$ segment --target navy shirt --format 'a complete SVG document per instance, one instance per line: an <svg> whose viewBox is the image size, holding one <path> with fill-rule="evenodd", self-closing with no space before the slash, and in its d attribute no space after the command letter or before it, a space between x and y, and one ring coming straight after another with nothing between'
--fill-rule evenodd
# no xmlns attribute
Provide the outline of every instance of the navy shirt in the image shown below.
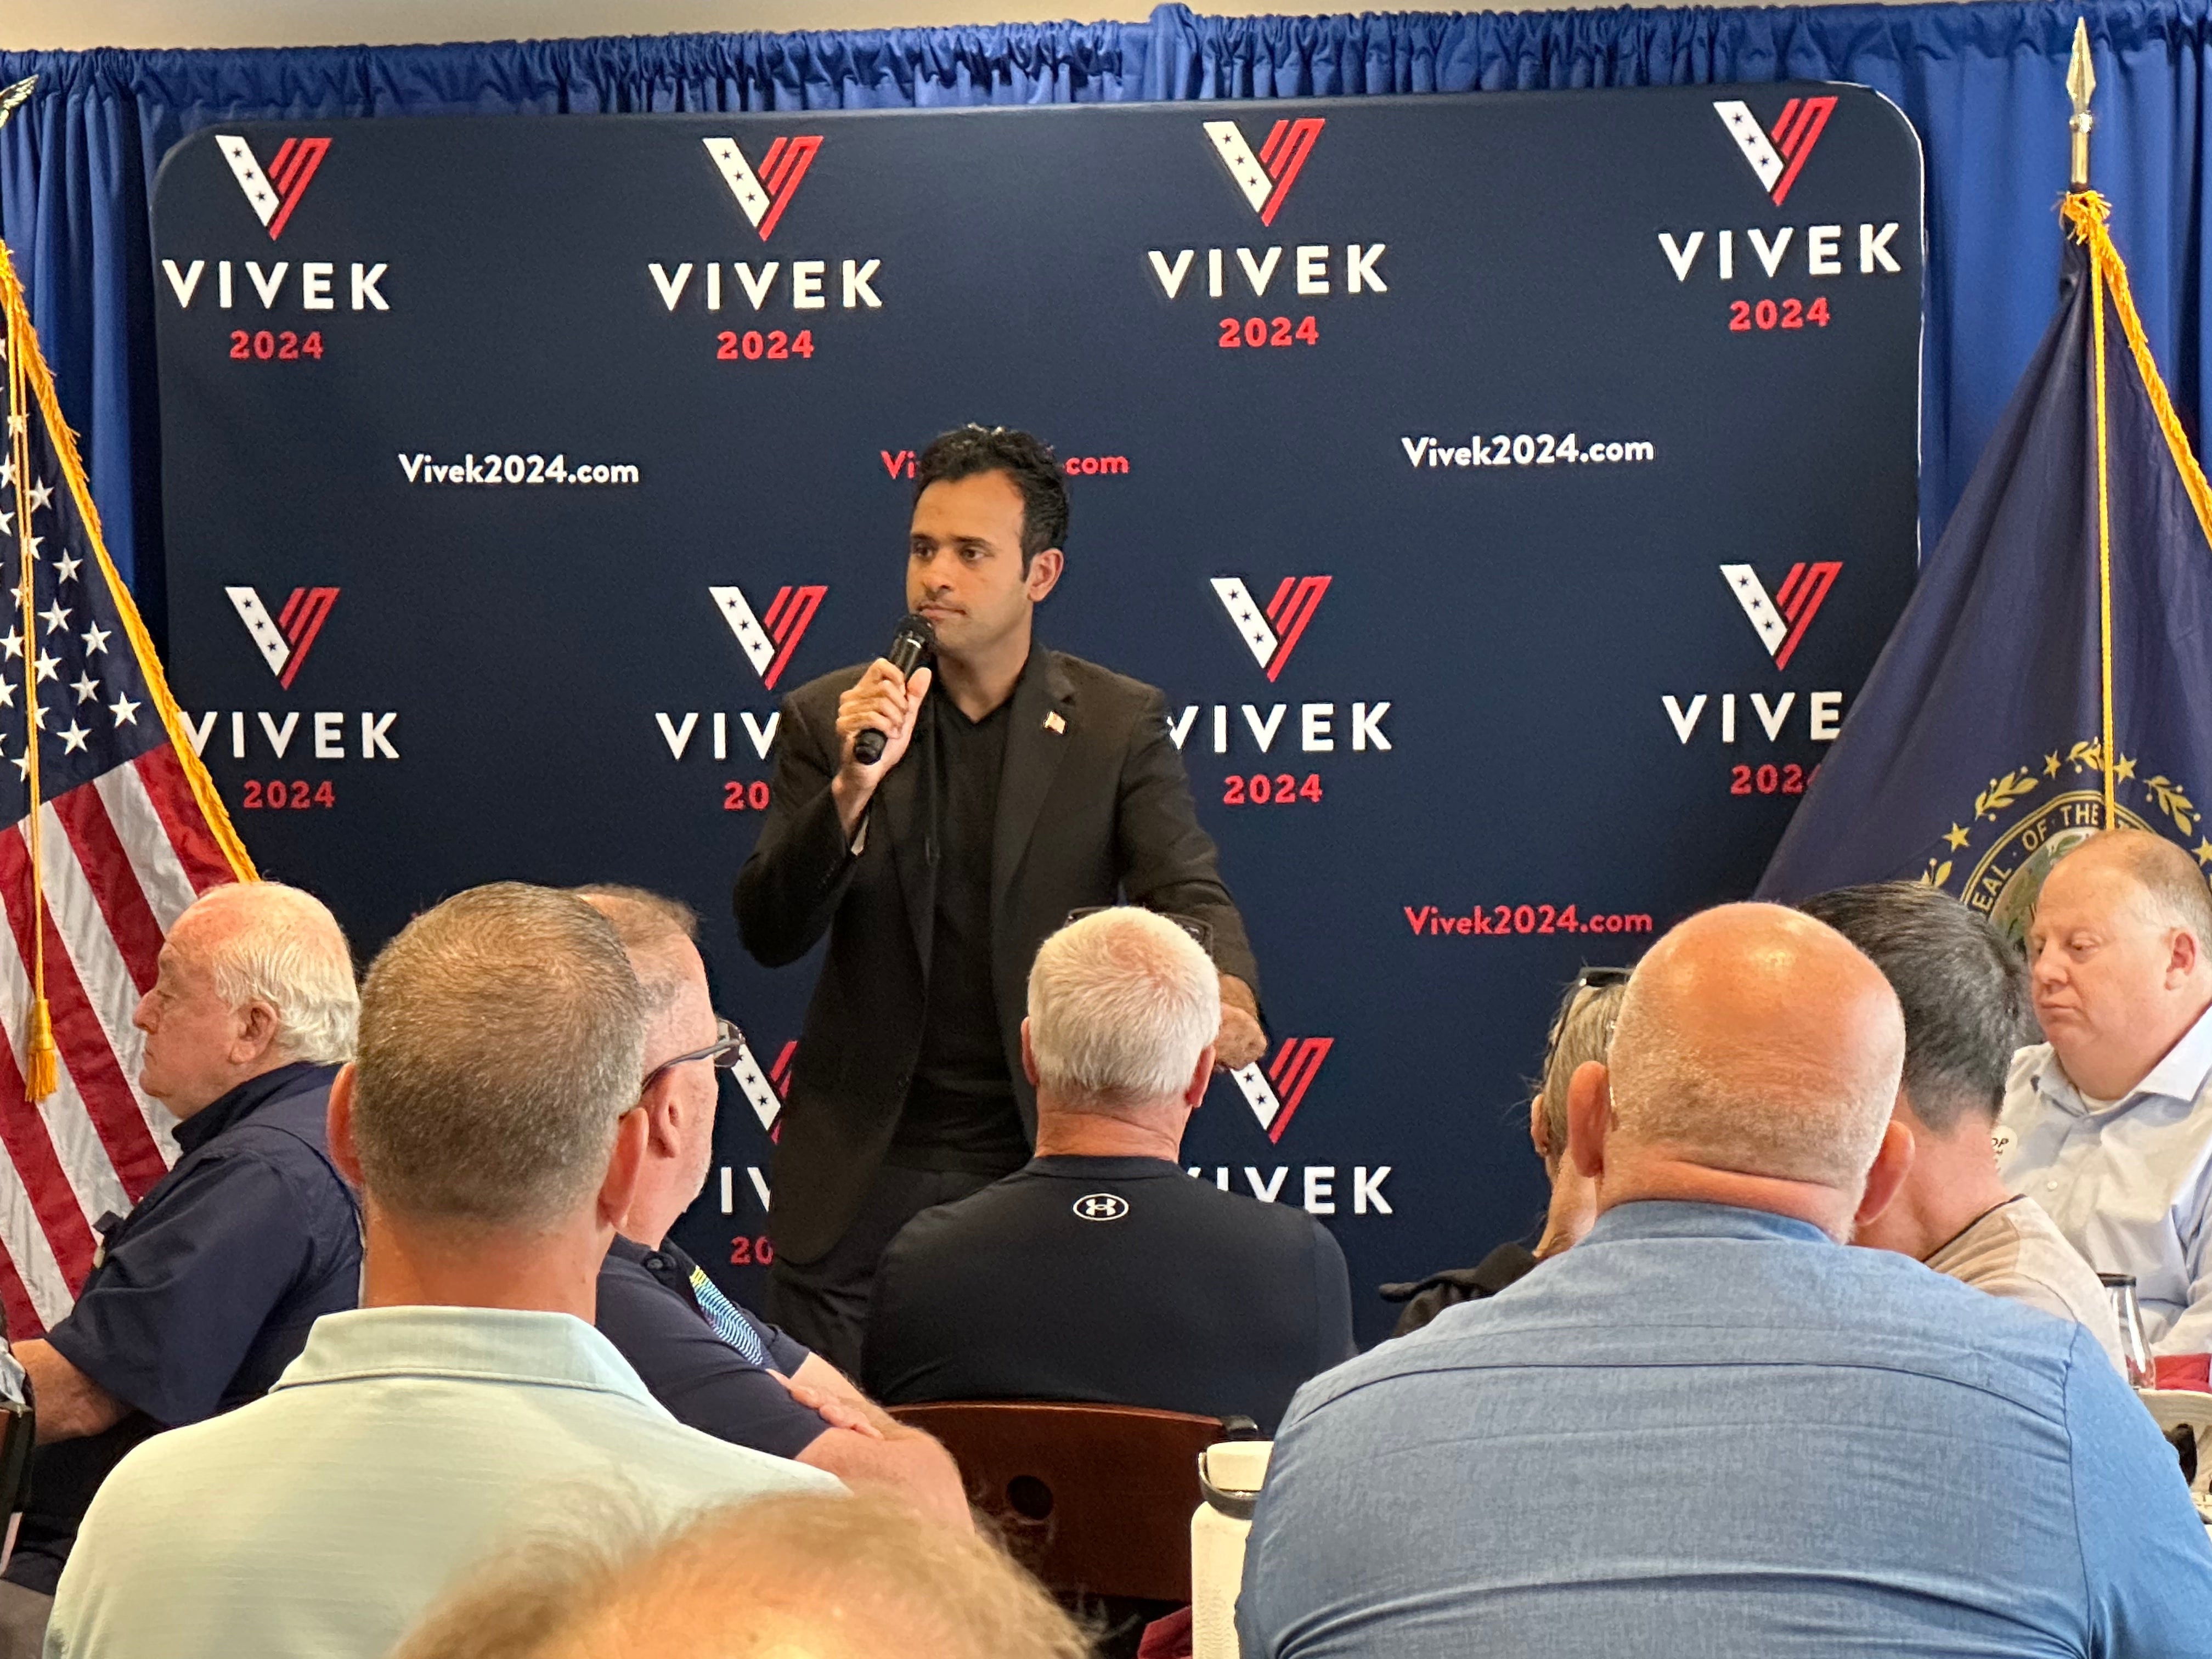
<svg viewBox="0 0 2212 1659"><path fill-rule="evenodd" d="M1248 1415L1270 1431L1304 1381L1354 1354L1346 1264L1333 1237L1304 1211L1224 1192L1160 1158L1042 1157L969 1198L927 1211L907 1224L884 1253L875 1278L864 1370L867 1391L887 1404L994 1398L1097 1401L1221 1416Z"/></svg>
<svg viewBox="0 0 2212 1659"><path fill-rule="evenodd" d="M362 1241L355 1197L328 1158L325 1120L334 1066L293 1062L249 1079L177 1126L179 1160L124 1218L105 1220L98 1260L71 1310L46 1336L61 1357L131 1409L120 1422L100 1434L40 1447L33 1466L33 1493L9 1579L49 1591L93 1493L123 1454L158 1429L196 1422L264 1395L301 1351L317 1317L357 1304Z"/></svg>
<svg viewBox="0 0 2212 1659"><path fill-rule="evenodd" d="M730 1443L782 1457L795 1457L830 1427L819 1414L796 1401L772 1371L793 1376L811 1355L806 1347L731 1303L723 1304L724 1317L741 1321L766 1363L750 1358L716 1331L694 1290L695 1263L671 1243L654 1249L617 1235L598 1277L597 1326L638 1374L653 1396L683 1424Z"/></svg>

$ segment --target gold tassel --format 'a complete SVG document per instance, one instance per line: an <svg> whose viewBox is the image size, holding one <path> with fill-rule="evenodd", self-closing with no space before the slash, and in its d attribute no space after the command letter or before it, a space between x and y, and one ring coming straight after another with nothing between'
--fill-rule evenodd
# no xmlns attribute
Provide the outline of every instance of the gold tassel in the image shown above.
<svg viewBox="0 0 2212 1659"><path fill-rule="evenodd" d="M32 1006L25 1059L26 1094L33 1103L52 1096L58 1087L59 1055L52 1029L49 1004L44 995L37 996Z"/></svg>

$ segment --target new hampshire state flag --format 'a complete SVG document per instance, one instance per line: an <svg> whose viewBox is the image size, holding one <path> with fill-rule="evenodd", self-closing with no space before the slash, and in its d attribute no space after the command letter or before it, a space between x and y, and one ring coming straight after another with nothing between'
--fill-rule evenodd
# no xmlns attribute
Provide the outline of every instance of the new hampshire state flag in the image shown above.
<svg viewBox="0 0 2212 1659"><path fill-rule="evenodd" d="M2062 853L2108 823L2167 835L2212 869L2203 808L2212 805L2212 499L2151 357L2099 196L2081 191L2063 199L2068 233L2059 307L1911 600L1772 859L1758 896L1787 902L1840 884L1915 878L1957 896L2017 938L2023 933L2044 873Z"/></svg>

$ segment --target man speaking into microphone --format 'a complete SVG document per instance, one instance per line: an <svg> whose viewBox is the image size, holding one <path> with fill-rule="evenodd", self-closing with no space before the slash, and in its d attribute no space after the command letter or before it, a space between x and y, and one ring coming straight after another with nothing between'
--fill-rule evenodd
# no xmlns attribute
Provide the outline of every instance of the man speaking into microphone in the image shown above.
<svg viewBox="0 0 2212 1659"><path fill-rule="evenodd" d="M1159 690L1035 642L1032 615L1060 576L1069 509L1054 453L1030 434L970 426L939 436L918 458L906 577L907 605L934 633L934 662L908 675L886 658L836 672L792 692L781 708L772 805L736 886L735 909L745 948L765 966L796 961L828 931L830 944L796 1053L774 1163L772 1306L778 1322L849 1373L856 1368L877 1258L904 1223L924 1208L965 1197L1028 1162L1035 1133L1035 1099L1020 1060L1026 977L1038 945L1076 909L1127 901L1192 923L1223 975L1219 1062L1234 1069L1264 1053L1251 947L1194 805ZM858 739L872 731L884 744L872 762Z"/></svg>

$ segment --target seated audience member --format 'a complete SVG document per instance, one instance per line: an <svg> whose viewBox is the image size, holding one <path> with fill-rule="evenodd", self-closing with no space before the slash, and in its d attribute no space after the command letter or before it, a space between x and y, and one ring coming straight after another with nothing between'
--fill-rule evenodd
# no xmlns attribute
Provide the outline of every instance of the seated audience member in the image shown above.
<svg viewBox="0 0 2212 1659"><path fill-rule="evenodd" d="M1905 1048L1899 1002L1876 968L1824 923L1776 906L1734 904L1691 917L1654 946L1630 981L1607 1063L1584 1065L1571 1085L1569 1156L1596 1183L1598 1218L1583 1242L1518 1285L1326 1374L1302 1389L1278 1437L1252 1529L1238 1616L1245 1656L1476 1655L1929 1656L1980 1653L2166 1656L2205 1653L2212 1553L2168 1445L2086 1330L1962 1285L1888 1252L1843 1246L1895 1193L1911 1146L1891 1117Z"/></svg>
<svg viewBox="0 0 2212 1659"><path fill-rule="evenodd" d="M7 1596L11 1613L40 1618L94 1490L125 1453L159 1429L197 1422L263 1395L301 1351L318 1316L356 1304L361 1243L354 1197L331 1163L325 1136L328 1093L340 1063L352 1057L359 1007L350 950L338 924L320 901L295 888L258 881L216 887L181 912L158 954L155 978L133 1016L144 1037L139 1088L177 1118L178 1162L126 1216L104 1218L96 1261L72 1309L43 1338L14 1344L35 1389L38 1442L32 1493L7 1580L38 1597Z"/></svg>
<svg viewBox="0 0 2212 1659"><path fill-rule="evenodd" d="M1353 1353L1346 1262L1334 1238L1304 1211L1219 1190L1186 1174L1177 1160L1182 1133L1212 1076L1219 978L1205 951L1171 921L1127 906L1089 915L1046 940L1030 974L1022 1062L1038 1094L1036 1158L1023 1169L969 1198L922 1212L896 1236L878 1267L863 1380L886 1403L994 1398L1097 1401L1254 1419L1271 1429L1301 1381Z"/></svg>
<svg viewBox="0 0 2212 1659"><path fill-rule="evenodd" d="M332 1086L329 1139L335 1162L362 1190L366 1230L361 1310L325 1315L269 1396L210 1421L155 1437L124 1460L95 1498L59 1588L46 1642L49 1659L237 1659L240 1656L382 1656L436 1595L556 1485L623 1480L666 1515L783 1489L838 1487L828 1475L702 1435L676 1422L590 1322L599 1270L634 1191L644 1153L642 994L611 927L579 898L514 883L459 894L413 921L378 957L362 986L359 1058Z"/></svg>
<svg viewBox="0 0 2212 1659"><path fill-rule="evenodd" d="M2032 1033L2027 970L2020 957L1987 920L1954 898L1919 883L1896 882L1853 887L1815 896L1797 907L1838 931L1880 968L1900 1001L1906 1035L1905 1059L1894 1117L1912 1135L1914 1155L1895 1198L1856 1233L1854 1243L1905 1254L1961 1282L2085 1325L2123 1373L2124 1360L2111 1298L2096 1275L2035 1200L2010 1193L1997 1175L1992 1137L2014 1053Z"/></svg>
<svg viewBox="0 0 2212 1659"><path fill-rule="evenodd" d="M392 1659L1085 1659L1090 1651L1075 1626L1038 1585L997 1549L917 1517L909 1508L878 1498L780 1496L702 1515L672 1534L658 1538L628 1515L583 1516L561 1530L527 1538L493 1559L428 1618Z"/></svg>
<svg viewBox="0 0 2212 1659"><path fill-rule="evenodd" d="M856 1488L881 1487L963 1528L971 1524L959 1472L931 1436L900 1425L869 1402L833 1365L732 1303L666 1235L703 1186L710 1164L718 1092L715 1067L733 1063L742 1036L714 1013L692 911L678 902L630 887L594 886L577 891L616 928L644 994L647 1019L643 1110L647 1141L635 1192L599 1276L597 1324L665 1407L693 1428L834 1474ZM835 1422L796 1395L820 1398Z"/></svg>
<svg viewBox="0 0 2212 1659"><path fill-rule="evenodd" d="M1595 1219L1595 1187L1566 1159L1568 1084L1583 1063L1604 1060L1628 975L1624 968L1585 969L1567 988L1550 1030L1542 1071L1529 1109L1529 1135L1551 1187L1544 1229L1534 1249L1515 1240L1497 1246L1473 1269L1450 1270L1415 1284L1383 1286L1386 1298L1407 1302L1392 1335L1403 1336L1428 1324L1447 1307L1492 1296L1522 1278L1541 1261L1577 1243Z"/></svg>
<svg viewBox="0 0 2212 1659"><path fill-rule="evenodd" d="M2047 1042L2021 1050L2012 1067L1999 1126L2000 1174L2009 1190L2034 1197L2095 1271L2133 1274L2145 1332L2155 1355L2201 1355L2212 1349L2212 896L2191 856L2160 836L2118 830L2093 836L2055 863L2041 888L2027 942L2034 1011Z"/></svg>

